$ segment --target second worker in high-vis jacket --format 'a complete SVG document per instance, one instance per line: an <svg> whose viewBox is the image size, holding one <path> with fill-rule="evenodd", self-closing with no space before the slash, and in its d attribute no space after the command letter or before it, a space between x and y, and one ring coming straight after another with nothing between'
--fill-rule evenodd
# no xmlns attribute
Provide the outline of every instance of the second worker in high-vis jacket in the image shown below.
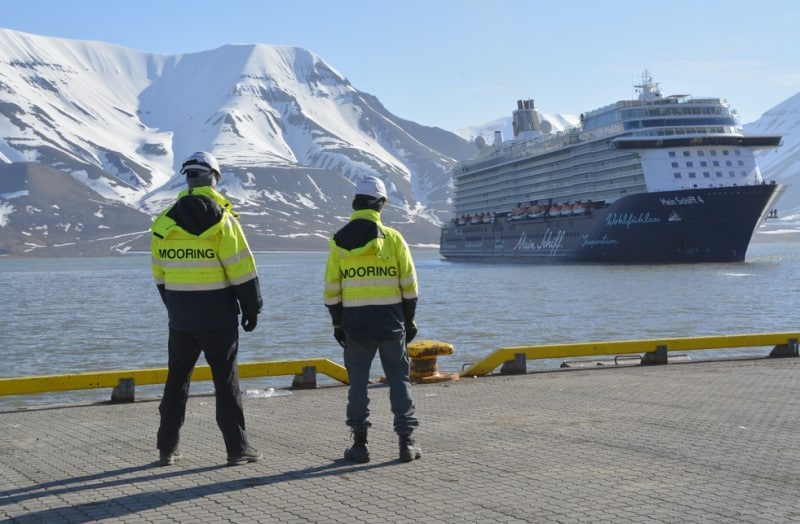
<svg viewBox="0 0 800 524"><path fill-rule="evenodd" d="M370 460L366 434L370 426L367 389L371 365L377 351L389 386L391 408L394 415L394 430L399 435L400 461L409 462L421 457L421 449L416 445L412 435L418 424L410 391L409 368L407 345L417 334L415 316L418 293L416 273L410 250L400 232L382 224L380 212L388 200L384 183L376 177L365 177L356 186L352 206L354 210L349 223L331 237L325 275L324 298L334 326L334 337L344 350L344 360L350 383L346 413L346 423L353 432L353 445L345 450L345 459L364 464Z"/></svg>

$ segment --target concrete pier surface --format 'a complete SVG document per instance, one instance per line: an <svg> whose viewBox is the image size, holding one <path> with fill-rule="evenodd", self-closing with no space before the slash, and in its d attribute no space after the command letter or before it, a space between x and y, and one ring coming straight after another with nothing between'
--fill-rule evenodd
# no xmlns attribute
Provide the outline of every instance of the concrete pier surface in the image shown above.
<svg viewBox="0 0 800 524"><path fill-rule="evenodd" d="M400 463L386 386L377 384L370 389L373 426L369 438L372 462L352 465L341 458L350 436L344 421L347 386L328 386L277 397L244 399L248 430L253 445L266 453L261 462L228 468L211 396L191 397L181 440L182 459L174 466L158 467L155 435L158 423L158 400L139 400L131 404L78 404L1 411L0 419L0 521L17 523L92 522L160 523L179 522L504 522L800 522L800 358L783 358L577 369L468 379L445 383L412 386L421 426L415 436L424 451L420 461Z"/></svg>

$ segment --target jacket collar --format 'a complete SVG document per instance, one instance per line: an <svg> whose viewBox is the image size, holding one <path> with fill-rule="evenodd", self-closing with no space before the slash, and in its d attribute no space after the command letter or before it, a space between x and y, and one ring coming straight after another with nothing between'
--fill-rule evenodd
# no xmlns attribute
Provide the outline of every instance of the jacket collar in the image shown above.
<svg viewBox="0 0 800 524"><path fill-rule="evenodd" d="M232 213L236 217L240 216L233 211L232 203L224 197L224 196L211 186L201 186L199 187L185 189L179 193L178 198L179 199L183 198L189 195L193 195L204 196L212 199L220 205L224 209Z"/></svg>
<svg viewBox="0 0 800 524"><path fill-rule="evenodd" d="M351 216L351 220L362 219L369 220L378 224L381 225L380 212L370 209L356 210Z"/></svg>

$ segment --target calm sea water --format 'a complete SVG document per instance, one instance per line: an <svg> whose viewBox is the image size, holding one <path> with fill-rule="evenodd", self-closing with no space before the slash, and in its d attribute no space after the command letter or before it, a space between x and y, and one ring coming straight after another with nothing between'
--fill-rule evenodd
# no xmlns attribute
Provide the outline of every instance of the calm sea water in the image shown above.
<svg viewBox="0 0 800 524"><path fill-rule="evenodd" d="M465 364L479 361L501 346L798 330L799 242L752 242L745 262L732 264L619 266L609 265L508 265L453 263L441 259L435 250L414 250L421 292L418 308L419 338L448 341L455 346L455 355L439 358L439 369L458 372ZM131 255L122 257L74 259L0 259L0 377L10 377L166 366L166 313L152 280L148 255ZM326 253L262 253L256 255L266 309L254 333L241 333L240 362L309 358L325 358L341 363L341 351L333 339L328 313L322 302L322 285ZM0 409L49 403L109 399L109 389L39 395L0 397ZM245 388L286 387L292 382L290 376L243 381ZM160 395L161 386L137 387L137 397ZM727 351L721 357L769 353L766 349ZM211 392L211 382L197 382L191 392ZM530 362L529 367L557 367L560 362ZM381 373L378 364L372 368L376 378Z"/></svg>

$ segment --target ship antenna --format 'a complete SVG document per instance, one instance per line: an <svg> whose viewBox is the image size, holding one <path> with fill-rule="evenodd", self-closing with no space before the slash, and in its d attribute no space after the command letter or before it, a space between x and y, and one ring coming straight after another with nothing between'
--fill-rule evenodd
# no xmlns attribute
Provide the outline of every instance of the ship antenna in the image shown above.
<svg viewBox="0 0 800 524"><path fill-rule="evenodd" d="M645 68L642 74L642 81L640 85L636 85L634 86L638 93L640 101L651 101L663 98L659 86L659 84L653 81L649 71Z"/></svg>

